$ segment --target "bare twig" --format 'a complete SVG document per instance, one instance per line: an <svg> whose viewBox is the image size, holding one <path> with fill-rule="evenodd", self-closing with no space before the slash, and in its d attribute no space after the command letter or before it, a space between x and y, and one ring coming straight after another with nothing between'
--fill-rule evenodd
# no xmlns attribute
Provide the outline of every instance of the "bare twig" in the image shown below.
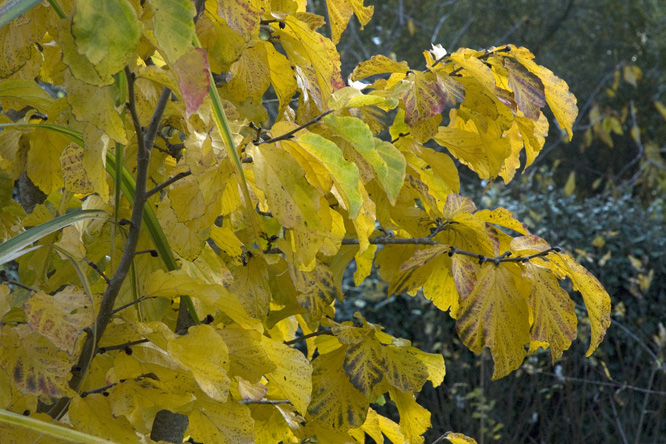
<svg viewBox="0 0 666 444"><path fill-rule="evenodd" d="M161 184L156 186L152 189L146 192L146 198L148 198L155 194L160 192L177 181L189 176L192 174L189 170L177 174Z"/></svg>
<svg viewBox="0 0 666 444"><path fill-rule="evenodd" d="M102 347L98 348L97 352L101 354L111 351L120 350L124 350L129 347L142 344L149 342L149 340L144 338L139 340L129 342L112 346Z"/></svg>
<svg viewBox="0 0 666 444"><path fill-rule="evenodd" d="M305 340L314 337L322 335L333 335L333 333L329 330L320 330L294 339L289 341L284 342L287 345L291 345Z"/></svg>
<svg viewBox="0 0 666 444"><path fill-rule="evenodd" d="M82 392L78 395L82 398L84 398L87 396L91 394L98 393L103 393L107 391L109 389L117 385L119 383L112 383L105 386L90 390Z"/></svg>
<svg viewBox="0 0 666 444"><path fill-rule="evenodd" d="M288 400L258 400L247 399L239 401L238 400L238 404L245 405L253 404L270 405L286 404L290 404L292 403Z"/></svg>
<svg viewBox="0 0 666 444"><path fill-rule="evenodd" d="M130 112L137 137L137 155L136 180L134 202L130 224L122 256L117 268L107 287L101 301L94 328L92 333L87 335L77 365L81 370L73 374L68 385L75 391L79 390L85 376L92 361L98 343L111 319L117 297L133 262L139 239L143 217L144 207L147 201L146 190L151 150L167 104L171 96L171 92L168 88L164 88L145 134L141 127L136 108L134 89L134 75L127 66L125 72L128 82L128 101L127 108ZM50 416L58 419L66 410L69 403L68 398L62 398L49 411Z"/></svg>
<svg viewBox="0 0 666 444"><path fill-rule="evenodd" d="M303 129L320 121L324 117L329 114L333 112L333 110L329 110L324 112L310 121L282 135L266 140L257 142L256 145L267 143L271 143L292 138L295 133Z"/></svg>

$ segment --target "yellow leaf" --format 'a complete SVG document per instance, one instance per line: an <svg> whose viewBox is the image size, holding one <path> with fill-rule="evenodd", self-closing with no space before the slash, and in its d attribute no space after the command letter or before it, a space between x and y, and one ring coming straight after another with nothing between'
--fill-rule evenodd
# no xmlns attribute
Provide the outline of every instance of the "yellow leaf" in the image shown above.
<svg viewBox="0 0 666 444"><path fill-rule="evenodd" d="M63 85L67 92L67 101L71 106L72 112L78 121L83 122L88 122L102 130L111 138L115 141L122 144L127 144L127 138L125 132L123 123L115 107L116 88L112 85L101 87L88 84L80 81L72 76L66 71L64 76Z"/></svg>
<svg viewBox="0 0 666 444"><path fill-rule="evenodd" d="M508 228L524 235L530 235L526 224L522 223L515 219L510 211L504 208L497 208L493 210L482 210L475 213L475 216L489 223Z"/></svg>
<svg viewBox="0 0 666 444"><path fill-rule="evenodd" d="M425 441L422 436L431 425L431 413L416 403L414 395L409 392L405 393L394 389L389 389L389 393L391 398L395 403L400 415L400 430L410 444L421 444Z"/></svg>
<svg viewBox="0 0 666 444"><path fill-rule="evenodd" d="M0 98L4 110L14 109L18 111L27 106L33 107L43 112L47 111L49 107L53 102L53 98L40 87L37 82L26 80L2 80L0 83Z"/></svg>
<svg viewBox="0 0 666 444"><path fill-rule="evenodd" d="M288 399L300 413L306 412L311 399L312 389L312 367L310 362L301 352L275 340L262 336L262 345L267 355L276 367L275 370L265 375L269 382L269 386L276 386L283 395L284 399Z"/></svg>
<svg viewBox="0 0 666 444"><path fill-rule="evenodd" d="M657 101L655 101L654 104L656 109L657 109L664 119L665 121L666 119L666 106L664 106L661 102Z"/></svg>
<svg viewBox="0 0 666 444"><path fill-rule="evenodd" d="M364 394L353 386L343 368L345 357L345 348L341 348L325 355L319 355L313 362L314 371L312 377L312 400L307 410L306 420L315 422L326 428L336 431L346 431L352 428L360 427L365 421L369 407L369 402Z"/></svg>
<svg viewBox="0 0 666 444"><path fill-rule="evenodd" d="M354 163L346 161L339 147L331 141L313 133L306 133L301 135L297 138L297 142L300 147L323 165L330 174L339 193L342 198L340 202L349 213L350 219L355 219L358 215L363 202L359 187L360 180L359 175L358 168Z"/></svg>
<svg viewBox="0 0 666 444"><path fill-rule="evenodd" d="M400 73L405 74L409 69L407 62L397 62L383 55L379 54L372 57L372 58L357 65L352 73L352 80L357 81L377 74L390 73Z"/></svg>
<svg viewBox="0 0 666 444"><path fill-rule="evenodd" d="M414 348L409 346L404 346L388 345L384 349L386 364L386 378L391 385L400 391L411 393L420 391L423 385L427 380L429 375L427 366L418 358Z"/></svg>
<svg viewBox="0 0 666 444"><path fill-rule="evenodd" d="M289 271L296 289L299 293L297 296L298 303L307 310L311 321L317 321L326 313L331 312L330 307L337 295L337 288L330 269L321 263L317 262L313 271L301 271L290 265Z"/></svg>
<svg viewBox="0 0 666 444"><path fill-rule="evenodd" d="M220 335L209 325L203 324L190 328L186 334L168 341L167 350L170 356L182 367L191 371L195 379L203 391L214 400L224 403L227 399L230 382L228 375L229 361L228 347Z"/></svg>
<svg viewBox="0 0 666 444"><path fill-rule="evenodd" d="M213 226L211 228L210 237L220 249L233 258L236 258L242 255L243 251L243 245L230 228Z"/></svg>
<svg viewBox="0 0 666 444"><path fill-rule="evenodd" d="M146 278L143 291L144 295L160 296L171 298L187 295L198 298L206 303L217 307L240 325L246 328L261 329L261 323L248 316L235 295L230 294L221 284L211 284L188 275L186 271L181 269L167 273L158 270Z"/></svg>
<svg viewBox="0 0 666 444"><path fill-rule="evenodd" d="M575 96L570 92L568 86L565 81L554 75L552 71L542 66L538 65L532 60L533 56L528 50L510 45L511 49L510 54L532 73L536 75L542 81L545 91L546 101L562 129L566 130L571 141L572 137L572 128L578 113Z"/></svg>
<svg viewBox="0 0 666 444"><path fill-rule="evenodd" d="M529 343L529 315L527 302L519 291L513 276L505 265L496 266L491 263L485 263L479 270L472 292L466 297L462 298L456 328L463 343L474 353L480 353L484 347L490 348L495 364L493 380L503 377L520 366L526 354L524 346Z"/></svg>
<svg viewBox="0 0 666 444"><path fill-rule="evenodd" d="M628 65L623 67L623 77L625 81L631 85L636 88L637 86L637 82L641 80L642 76L642 71L638 66L634 65Z"/></svg>
<svg viewBox="0 0 666 444"><path fill-rule="evenodd" d="M250 147L250 154L252 155L257 186L264 191L271 211L274 217L286 228L302 228L307 227L311 230L321 230L322 227L317 214L319 207L321 194L318 190L305 180L305 174L293 157L285 151L268 144L264 144L259 147Z"/></svg>
<svg viewBox="0 0 666 444"><path fill-rule="evenodd" d="M238 102L243 102L251 98L259 102L271 83L270 68L267 53L267 48L268 44L263 43L246 49L241 56L230 68L231 80L225 87L231 97Z"/></svg>
<svg viewBox="0 0 666 444"><path fill-rule="evenodd" d="M294 434L279 408L270 406L256 406L252 411L253 419L255 420L256 444L272 444L281 442L285 444L297 444L301 442Z"/></svg>
<svg viewBox="0 0 666 444"><path fill-rule="evenodd" d="M364 442L364 433L369 435L373 439L376 444L384 444L384 438L382 434L382 430L380 424L380 415L370 407L365 423L358 429L352 429L348 432L359 442Z"/></svg>
<svg viewBox="0 0 666 444"><path fill-rule="evenodd" d="M361 284L370 273L372 269L372 265L377 249L377 245L369 245L368 249L366 249L364 253L360 254L357 252L354 257L356 268L354 275L354 285L357 286L361 285Z"/></svg>
<svg viewBox="0 0 666 444"><path fill-rule="evenodd" d="M444 437L453 444L477 444L476 440L465 435L460 433L447 432Z"/></svg>
<svg viewBox="0 0 666 444"><path fill-rule="evenodd" d="M261 41L257 44L265 47L270 75L270 81L279 100L280 106L278 113L279 116L289 105L292 98L296 92L298 86L289 60L282 54L277 51L271 43Z"/></svg>
<svg viewBox="0 0 666 444"><path fill-rule="evenodd" d="M216 331L222 337L228 348L230 359L230 373L234 376L240 376L253 384L258 382L263 375L277 370L276 366L269 358L262 343L262 334L256 331L244 329L234 325Z"/></svg>
<svg viewBox="0 0 666 444"><path fill-rule="evenodd" d="M379 390L379 385L388 369L389 362L385 362L384 350L382 346L374 337L368 336L361 341L348 347L346 351L344 363L344 370L353 386L365 395L370 400L374 401L381 394Z"/></svg>
<svg viewBox="0 0 666 444"><path fill-rule="evenodd" d="M136 444L140 439L126 417L122 416L117 417L113 414L111 405L108 398L99 393L95 393L89 395L84 398L77 396L73 398L69 406L68 413L70 420L75 429L93 435L112 440L114 443L123 444Z"/></svg>
<svg viewBox="0 0 666 444"><path fill-rule="evenodd" d="M37 127L30 136L30 147L27 158L27 173L31 180L39 187L41 191L48 195L54 190L58 189L63 187L63 173L61 170L60 157L63 151L70 141L67 137L56 132L43 129Z"/></svg>
<svg viewBox="0 0 666 444"><path fill-rule="evenodd" d="M75 393L69 388L68 383L71 368L75 360L64 352L58 349L45 337L37 332L33 332L28 325L23 324L12 328L6 325L2 328L2 345L0 349L0 365L13 380L15 386L21 393L56 397L71 396Z"/></svg>
<svg viewBox="0 0 666 444"><path fill-rule="evenodd" d="M246 406L231 402L217 403L199 400L197 404L198 408L194 409L189 415L189 425L188 430L194 440L198 442L207 443L232 444L253 444L255 439L254 422L250 409Z"/></svg>
<svg viewBox="0 0 666 444"><path fill-rule="evenodd" d="M561 253L548 257L561 266L564 271L574 284L574 289L580 292L583 298L587 311L590 322L591 330L591 342L586 354L586 356L590 356L602 341L611 322L610 318L611 304L609 295L598 280L570 256L566 254Z"/></svg>
<svg viewBox="0 0 666 444"><path fill-rule="evenodd" d="M258 38L260 24L260 19L264 11L265 7L262 0L229 0L222 2L217 2L217 15L225 20L228 26L242 36L247 43Z"/></svg>
<svg viewBox="0 0 666 444"><path fill-rule="evenodd" d="M328 15L331 28L331 38L334 44L338 44L341 35L347 27L349 20L353 14L353 10L350 4L345 0L328 0L326 3L328 11Z"/></svg>
<svg viewBox="0 0 666 444"><path fill-rule="evenodd" d="M423 285L423 292L425 297L433 302L436 307L443 311L450 310L451 317L455 319L459 308L459 298L454 279L451 270L452 264L448 256L443 255L433 260L433 270L429 277Z"/></svg>
<svg viewBox="0 0 666 444"><path fill-rule="evenodd" d="M575 171L571 171L564 187L564 190L567 196L570 196L574 193L576 185L575 176Z"/></svg>
<svg viewBox="0 0 666 444"><path fill-rule="evenodd" d="M33 330L38 332L45 337L59 349L65 351L68 355L72 355L76 349L78 338L85 328L91 326L94 320L94 313L92 303L84 291L72 286L68 286L52 296L41 291L32 295L23 305L26 315L27 321Z"/></svg>
<svg viewBox="0 0 666 444"><path fill-rule="evenodd" d="M576 328L577 320L575 312L575 305L567 293L560 286L556 274L543 267L529 262L522 265L524 275L530 279L532 288L528 301L530 308L531 325L530 336L531 341L537 341L549 343L553 362L562 355L563 351L569 348L577 333Z"/></svg>

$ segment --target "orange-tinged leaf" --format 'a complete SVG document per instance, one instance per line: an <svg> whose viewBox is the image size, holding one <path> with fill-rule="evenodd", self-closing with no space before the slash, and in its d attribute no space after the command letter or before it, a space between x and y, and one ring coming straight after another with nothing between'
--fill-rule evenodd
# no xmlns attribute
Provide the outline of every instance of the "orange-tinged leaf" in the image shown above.
<svg viewBox="0 0 666 444"><path fill-rule="evenodd" d="M422 435L431 425L431 413L417 403L413 394L409 392L405 393L394 389L389 389L389 393L397 408L400 415L400 430L409 443L420 444L424 442Z"/></svg>
<svg viewBox="0 0 666 444"><path fill-rule="evenodd" d="M320 355L313 361L312 390L312 401L308 408L306 419L314 421L329 429L337 431L346 431L352 428L360 427L365 421L369 407L369 402L364 394L353 386L343 368L345 357L345 348L341 348L325 355Z"/></svg>
<svg viewBox="0 0 666 444"><path fill-rule="evenodd" d="M602 341L611 322L610 318L611 304L610 297L599 281L583 267L570 256L563 253L556 254L551 259L560 265L564 271L574 284L574 289L580 292L582 296L587 310L591 328L591 342L585 356L590 356Z"/></svg>
<svg viewBox="0 0 666 444"><path fill-rule="evenodd" d="M135 444L141 440L126 417L120 415L116 417L112 411L110 400L100 393L93 393L83 398L78 396L74 397L69 405L68 414L70 420L75 429L92 435L109 439L118 444Z"/></svg>
<svg viewBox="0 0 666 444"><path fill-rule="evenodd" d="M515 99L519 109L529 118L533 120L538 120L541 112L541 108L546 104L543 84L537 76L528 71L525 67L506 56L503 60L504 67L509 71L508 83L509 87L513 90Z"/></svg>
<svg viewBox="0 0 666 444"><path fill-rule="evenodd" d="M188 430L195 442L229 444L253 444L255 439L254 422L250 409L246 406L231 402L222 403L199 400L197 404L198 408L194 409L189 415L189 425Z"/></svg>
<svg viewBox="0 0 666 444"><path fill-rule="evenodd" d="M514 238L511 242L510 246L512 251L518 252L519 254L528 255L537 252L541 252L546 250L550 248L550 245L543 239L535 235L527 235Z"/></svg>
<svg viewBox="0 0 666 444"><path fill-rule="evenodd" d="M102 77L115 74L128 64L137 48L141 34L140 25L133 7L128 0L84 0L76 2L76 12L73 19L72 29L79 53L85 55Z"/></svg>
<svg viewBox="0 0 666 444"><path fill-rule="evenodd" d="M284 344L275 340L262 336L262 345L268 357L277 368L264 376L269 380L269 387L272 385L276 386L283 395L284 399L288 399L297 410L302 413L306 412L311 400L312 388L313 383L312 378L312 374L313 370L310 362L303 353Z"/></svg>
<svg viewBox="0 0 666 444"><path fill-rule="evenodd" d="M168 341L167 351L174 361L184 368L191 371L195 379L203 391L214 400L224 403L227 399L230 383L228 374L230 362L228 348L225 342L212 326L204 324L189 328L186 334Z"/></svg>
<svg viewBox="0 0 666 444"><path fill-rule="evenodd" d="M351 75L352 80L357 81L374 75L386 73L399 73L406 74L409 69L408 63L404 61L400 62L395 61L383 55L379 54L373 56L370 60L359 63L355 68Z"/></svg>
<svg viewBox="0 0 666 444"><path fill-rule="evenodd" d="M76 349L77 340L84 329L92 325L94 318L92 303L84 291L72 286L68 286L52 296L41 291L32 295L23 305L28 323L32 329L45 337L59 349L65 351L68 355L72 355Z"/></svg>
<svg viewBox="0 0 666 444"><path fill-rule="evenodd" d="M404 102L405 108L405 121L410 127L427 120L439 114L446 108L455 105L456 101L449 93L447 89L442 88L436 76L431 73L424 73L417 71L412 74L408 79L411 83L411 88L407 89L401 98Z"/></svg>
<svg viewBox="0 0 666 444"><path fill-rule="evenodd" d="M486 263L481 268L477 276L477 281L468 297L462 299L456 328L463 343L473 352L479 353L486 347L490 348L495 364L493 380L503 377L520 366L526 354L524 346L529 343L529 315L527 303L523 295L519 293L514 277L504 265L496 266L491 263Z"/></svg>
<svg viewBox="0 0 666 444"><path fill-rule="evenodd" d="M575 312L575 305L567 293L560 286L556 275L544 267L529 262L522 265L524 275L530 279L532 289L527 301L530 307L531 326L530 333L530 340L549 343L553 361L562 356L563 351L569 348L577 333L576 328L577 320Z"/></svg>
<svg viewBox="0 0 666 444"><path fill-rule="evenodd" d="M345 354L344 367L345 372L349 378L350 382L370 400L374 401L380 394L377 390L379 384L382 380L387 369L385 359L384 351L381 344L373 337L365 337L365 339L348 347Z"/></svg>
<svg viewBox="0 0 666 444"><path fill-rule="evenodd" d="M210 81L208 60L205 51L201 48L191 48L173 63L173 68L178 76L180 90L186 105L186 117L188 117L197 111L201 105L209 90Z"/></svg>
<svg viewBox="0 0 666 444"><path fill-rule="evenodd" d="M12 328L5 325L2 330L2 346L0 350L0 365L12 379L14 385L21 393L54 397L72 396L74 393L67 384L74 359L55 347L49 340L37 332L33 332L28 325L23 324Z"/></svg>

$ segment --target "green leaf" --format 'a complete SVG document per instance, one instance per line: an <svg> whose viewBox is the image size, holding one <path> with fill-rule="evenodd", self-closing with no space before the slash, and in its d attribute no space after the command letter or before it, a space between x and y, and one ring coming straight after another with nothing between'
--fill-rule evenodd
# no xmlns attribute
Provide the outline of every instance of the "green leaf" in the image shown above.
<svg viewBox="0 0 666 444"><path fill-rule="evenodd" d="M76 13L73 19L73 32L79 52L87 57L102 77L115 74L124 68L133 57L141 36L141 27L137 18L136 12L128 0L81 0L77 2Z"/></svg>
<svg viewBox="0 0 666 444"><path fill-rule="evenodd" d="M33 243L46 236L65 227L74 223L90 219L103 219L106 214L103 210L75 210L62 216L57 217L47 222L31 228L6 242L0 244L0 265L4 264L21 256L27 252L23 250Z"/></svg>
<svg viewBox="0 0 666 444"><path fill-rule="evenodd" d="M191 0L150 0L150 4L153 11L153 21L156 37L159 45L166 55L167 59L173 63L186 53L191 46L195 32L195 26L193 18L196 14L196 10L194 4Z"/></svg>
<svg viewBox="0 0 666 444"><path fill-rule="evenodd" d="M30 106L36 108L41 111L45 111L53 102L53 98L34 81L24 80L4 80L0 82L0 99L2 99L4 109L10 109L14 105L14 109L19 110L26 106Z"/></svg>
<svg viewBox="0 0 666 444"><path fill-rule="evenodd" d="M307 133L298 137L297 141L300 147L301 147L320 162L329 172L342 195L343 200L351 219L355 219L358 215L363 203L359 188L359 173L356 165L345 160L339 147L329 140L323 137L313 133Z"/></svg>
<svg viewBox="0 0 666 444"><path fill-rule="evenodd" d="M14 413L0 408L0 422L12 426L20 427L29 430L55 438L63 439L74 443L91 444L110 444L112 441L90 435L55 424L36 419L32 417Z"/></svg>
<svg viewBox="0 0 666 444"><path fill-rule="evenodd" d="M404 182L406 163L405 159L401 152L389 142L385 142L374 138L367 124L359 119L352 117L339 116L335 114L330 114L323 119L331 128L354 148L370 164L383 188L386 192L392 205L395 205L399 193Z"/></svg>
<svg viewBox="0 0 666 444"><path fill-rule="evenodd" d="M6 0L0 7L0 29L10 22L41 2L41 0Z"/></svg>

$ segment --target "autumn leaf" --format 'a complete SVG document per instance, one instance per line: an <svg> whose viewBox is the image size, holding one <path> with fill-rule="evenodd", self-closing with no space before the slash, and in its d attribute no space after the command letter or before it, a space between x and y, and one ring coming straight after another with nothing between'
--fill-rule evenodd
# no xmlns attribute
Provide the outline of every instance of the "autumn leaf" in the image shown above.
<svg viewBox="0 0 666 444"><path fill-rule="evenodd" d="M168 60L174 62L184 55L191 46L195 33L195 28L193 18L196 13L193 2L186 0L169 1L163 0L150 0L150 4L153 11L153 22L155 30L155 36L161 48L166 54Z"/></svg>
<svg viewBox="0 0 666 444"><path fill-rule="evenodd" d="M208 93L210 83L208 62L205 51L200 48L191 48L175 61L173 67L179 78L179 86L186 105L186 116L188 117L195 112L200 107Z"/></svg>
<svg viewBox="0 0 666 444"><path fill-rule="evenodd" d="M520 366L526 354L524 346L529 343L529 329L528 306L524 297L519 291L514 277L507 269L505 265L496 266L487 262L480 268L473 288L469 295L461 299L456 329L463 343L473 352L479 353L486 347L490 348L495 364L493 380L505 376Z"/></svg>
<svg viewBox="0 0 666 444"><path fill-rule="evenodd" d="M28 323L32 329L47 338L59 349L65 351L69 356L75 352L78 339L83 330L93 324L94 316L92 302L83 290L77 289L71 285L53 295L48 295L42 291L34 294L23 304Z"/></svg>

